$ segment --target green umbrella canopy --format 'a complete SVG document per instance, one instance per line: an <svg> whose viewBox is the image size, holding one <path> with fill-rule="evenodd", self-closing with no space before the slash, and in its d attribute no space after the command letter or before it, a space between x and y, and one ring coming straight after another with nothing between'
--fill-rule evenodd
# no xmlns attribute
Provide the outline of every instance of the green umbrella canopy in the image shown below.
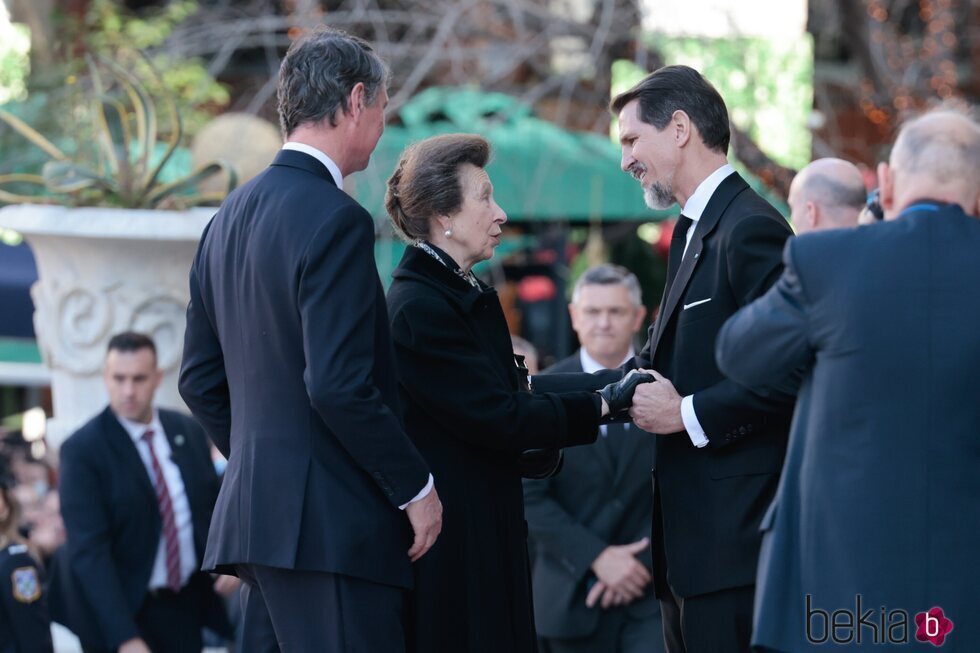
<svg viewBox="0 0 980 653"><path fill-rule="evenodd" d="M495 189L495 198L511 220L660 220L677 214L679 210L652 211L644 204L641 191L636 181L620 170L620 150L607 138L596 134L567 131L534 116L530 107L507 95L468 89L437 87L428 89L412 98L398 113L401 125L388 126L379 142L367 170L353 177L353 191L358 200L377 218L385 216L383 205L387 179L395 167L399 156L407 145L434 135L458 132L479 134L490 141L494 152L487 169Z"/></svg>

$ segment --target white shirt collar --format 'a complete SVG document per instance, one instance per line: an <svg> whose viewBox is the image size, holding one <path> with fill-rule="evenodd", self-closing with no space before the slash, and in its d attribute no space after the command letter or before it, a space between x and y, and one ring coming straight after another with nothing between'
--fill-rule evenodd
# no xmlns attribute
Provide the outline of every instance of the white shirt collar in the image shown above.
<svg viewBox="0 0 980 653"><path fill-rule="evenodd" d="M144 434L148 429L152 429L155 434L164 434L164 430L160 421L158 411L154 407L153 412L153 416L149 424L145 424L132 421L118 415L114 415L133 440L135 442L139 442Z"/></svg>
<svg viewBox="0 0 980 653"><path fill-rule="evenodd" d="M720 167L699 184L682 209L682 214L696 223L700 218L709 201L721 183L730 175L736 171L731 164L726 163Z"/></svg>
<svg viewBox="0 0 980 653"><path fill-rule="evenodd" d="M593 373L607 368L598 362L590 356L584 347L580 347L580 360L584 373ZM631 346L626 356L620 363L620 365L624 364L635 356L635 352L632 346Z"/></svg>
<svg viewBox="0 0 980 653"><path fill-rule="evenodd" d="M285 143L282 148L284 150L289 150L301 152L313 157L322 163L332 175L338 189L343 190L343 178L339 167L328 155L316 148L306 144L297 142L290 141Z"/></svg>

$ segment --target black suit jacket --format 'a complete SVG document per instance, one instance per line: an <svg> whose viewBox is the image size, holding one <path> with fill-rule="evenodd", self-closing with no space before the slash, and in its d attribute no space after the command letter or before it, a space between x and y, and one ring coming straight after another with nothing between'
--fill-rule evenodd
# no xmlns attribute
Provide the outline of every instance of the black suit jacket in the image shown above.
<svg viewBox="0 0 980 653"><path fill-rule="evenodd" d="M941 650L975 651L980 643L980 613L976 606L976 590L980 585L980 412L975 379L980 366L980 220L956 206L924 202L895 220L861 228L814 233L792 239L785 249L786 272L767 294L732 317L718 338L718 363L733 378L748 384L767 384L803 366L805 371L779 491L763 524L766 533L760 558L753 643L782 651L808 651L806 597L815 611L854 610L857 595L879 626L881 607L908 612L910 640L916 636L915 614L939 605L955 626ZM815 615L811 636L823 637ZM872 630L862 627L867 642Z"/></svg>
<svg viewBox="0 0 980 653"><path fill-rule="evenodd" d="M583 381L581 376L545 375L534 378L535 391L558 391L574 387L600 387L632 368L654 368L672 381L681 396L692 395L695 412L709 440L708 446L698 450L686 434L658 435L653 530L654 553L663 555L654 563L657 596L664 596L668 583L679 596L686 597L754 583L760 541L759 524L774 493L785 450L795 390L789 383L779 389L751 390L726 378L718 369L713 354L716 335L727 318L766 291L782 271L781 250L791 232L785 220L735 172L719 184L703 212L675 278L669 283L644 349L620 371L598 373Z"/></svg>
<svg viewBox="0 0 980 653"><path fill-rule="evenodd" d="M52 618L72 630L87 647L114 648L124 641L139 635L134 618L145 598L161 534L161 521L154 487L134 442L109 407L65 440L60 451L60 502L68 540L52 564L50 604ZM187 416L159 408L159 418L172 448L172 460L179 466L191 512L197 560L202 560L211 513L220 482L212 464L206 436L200 426ZM224 620L220 600L211 590L211 579L194 578L194 586L207 593L206 602L211 603L212 626Z"/></svg>
<svg viewBox="0 0 980 653"><path fill-rule="evenodd" d="M603 615L610 613L599 607L587 608L584 601L595 577L590 568L592 563L607 546L633 543L648 535L652 512L650 473L655 453L655 437L635 427L623 431L623 425L609 425L610 433L589 447L575 447L564 450L564 465L559 475L543 480L524 479L525 511L530 533L536 544L533 566L534 611L538 634L550 638L582 638L595 632ZM628 606L610 610L628 610L634 618L654 617L660 610L652 589L646 595ZM547 369L544 373L582 373L580 354L576 353ZM652 556L649 548L636 557L652 569Z"/></svg>
<svg viewBox="0 0 980 653"><path fill-rule="evenodd" d="M410 501L427 483L429 469L406 435L400 422L397 383L384 296L373 258L374 233L372 217L336 185L327 169L310 155L283 150L267 170L229 195L203 235L191 272L184 354L179 389L185 401L228 460L204 559L204 567L232 573L235 564L257 564L281 568L340 573L407 588L412 582L407 552L412 542L410 524L398 507Z"/></svg>

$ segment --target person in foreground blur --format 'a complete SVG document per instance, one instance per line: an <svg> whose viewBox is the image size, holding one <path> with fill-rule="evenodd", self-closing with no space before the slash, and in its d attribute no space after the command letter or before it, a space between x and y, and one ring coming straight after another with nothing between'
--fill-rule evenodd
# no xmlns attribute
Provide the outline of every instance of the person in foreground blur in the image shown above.
<svg viewBox="0 0 980 653"><path fill-rule="evenodd" d="M655 440L648 434L628 422L600 425L600 436L592 447L575 447L565 451L562 473L547 479L524 480L525 506L530 534L537 546L533 565L534 613L539 636L546 637L551 653L654 653L663 651L663 634L659 606L652 588L652 561L649 539L653 497L650 488L650 471L654 462ZM577 352L545 371L561 373L589 372L618 367L634 356L633 339L641 327L645 315L638 278L622 266L604 264L587 269L576 282L569 310L573 327L582 346Z"/></svg>
<svg viewBox="0 0 980 653"><path fill-rule="evenodd" d="M0 653L49 653L53 651L49 617L43 591L41 572L37 563L30 554L27 545L18 535L19 507L11 492L15 480L11 472L8 457L0 452Z"/></svg>
<svg viewBox="0 0 980 653"><path fill-rule="evenodd" d="M230 635L224 608L214 590L211 576L199 571L209 523L220 483L210 460L206 436L200 426L186 415L155 407L152 400L164 373L158 368L155 343L145 335L127 331L111 337L104 365L104 381L110 405L72 435L61 445L59 494L67 541L52 564L51 617L76 633L85 651L132 653L201 650L204 626Z"/></svg>
<svg viewBox="0 0 980 653"><path fill-rule="evenodd" d="M805 372L780 488L765 518L753 643L767 651L809 651L833 629L835 639L857 635L832 626L829 617L840 623L837 610L868 612L879 634L876 642L869 626L862 626L864 647L877 650L880 645L923 637L944 651L975 651L980 640L980 613L976 608L976 589L980 583L980 474L980 404L976 400L975 378L980 366L980 159L980 124L964 115L944 109L908 122L900 131L889 162L878 169L885 222L873 229L828 232L790 241L785 252L786 270L771 291L730 318L716 342L719 367L732 379L748 386L764 386L802 367ZM904 618L909 627L903 632L888 627Z"/></svg>
<svg viewBox="0 0 980 653"><path fill-rule="evenodd" d="M441 506L429 468L402 428L384 293L373 258L374 224L370 214L343 190L344 176L364 169L384 129L389 69L367 42L339 31L325 28L294 42L279 69L278 106L285 144L268 169L229 195L204 233L192 270L180 393L228 461L204 560L204 568L243 578L244 653L284 650L330 653L359 650L398 653L404 646L403 602L413 579L411 563L426 553L441 529Z"/></svg>
<svg viewBox="0 0 980 653"><path fill-rule="evenodd" d="M531 602L521 477L521 453L532 448L557 448L594 442L600 418L609 408L623 410L630 400L605 388L603 397L592 391L540 396L520 391L520 379L504 315L495 291L474 277L472 265L492 257L507 216L494 200L492 184L484 168L490 156L489 142L477 136L456 134L432 137L407 148L388 182L386 208L398 232L411 243L393 274L388 302L407 431L439 479L444 505L444 530L430 552L415 565L415 589L410 603L409 650L418 653L532 653L536 648Z"/></svg>
<svg viewBox="0 0 980 653"><path fill-rule="evenodd" d="M791 219L797 235L819 230L857 226L860 212L865 205L867 195L861 172L853 163L837 158L822 158L811 162L797 173L790 186L788 200L791 211Z"/></svg>
<svg viewBox="0 0 980 653"><path fill-rule="evenodd" d="M666 647L672 653L748 653L756 567L761 539L758 527L778 484L795 397L788 388L758 393L729 380L719 371L711 354L718 329L736 310L762 295L781 274L781 249L793 232L778 211L752 190L727 161L730 132L728 112L720 93L697 71L685 66L667 66L654 72L612 101L611 110L618 115L623 170L637 178L650 208L667 209L675 202L683 207L669 247L667 282L659 312L641 352L618 370L587 375L550 374L533 378L535 392L601 385L634 368L654 369L658 382L638 386L629 411L635 425L656 435L652 539L654 589L660 601Z"/></svg>

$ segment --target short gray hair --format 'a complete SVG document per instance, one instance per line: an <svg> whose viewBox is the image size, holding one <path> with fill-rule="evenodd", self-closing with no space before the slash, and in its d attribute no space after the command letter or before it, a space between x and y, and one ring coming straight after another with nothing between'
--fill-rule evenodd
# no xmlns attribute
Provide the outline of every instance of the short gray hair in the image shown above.
<svg viewBox="0 0 980 653"><path fill-rule="evenodd" d="M333 128L337 125L337 112L350 112L348 100L353 87L358 83L364 83L367 104L373 104L380 89L387 87L390 74L386 64L367 41L333 28L319 28L311 34L294 42L281 63L278 81L278 109L281 129L284 137L288 137L296 128L306 123L321 123L326 119Z"/></svg>
<svg viewBox="0 0 980 653"><path fill-rule="evenodd" d="M956 182L975 184L977 172L980 167L980 127L972 110L953 103L946 103L904 123L900 129L892 153L892 165L907 174L924 175L945 183ZM955 124L939 123L936 118L954 119Z"/></svg>
<svg viewBox="0 0 980 653"><path fill-rule="evenodd" d="M863 185L854 185L846 184L820 173L814 173L805 180L804 187L806 196L817 199L826 209L833 209L844 207L859 210L866 204L867 192Z"/></svg>
<svg viewBox="0 0 980 653"><path fill-rule="evenodd" d="M578 301L582 287L586 285L623 285L627 290L631 301L637 306L642 306L642 295L640 285L636 276L625 267L613 264L601 264L589 268L582 274L576 282L573 290L572 299L573 304Z"/></svg>

